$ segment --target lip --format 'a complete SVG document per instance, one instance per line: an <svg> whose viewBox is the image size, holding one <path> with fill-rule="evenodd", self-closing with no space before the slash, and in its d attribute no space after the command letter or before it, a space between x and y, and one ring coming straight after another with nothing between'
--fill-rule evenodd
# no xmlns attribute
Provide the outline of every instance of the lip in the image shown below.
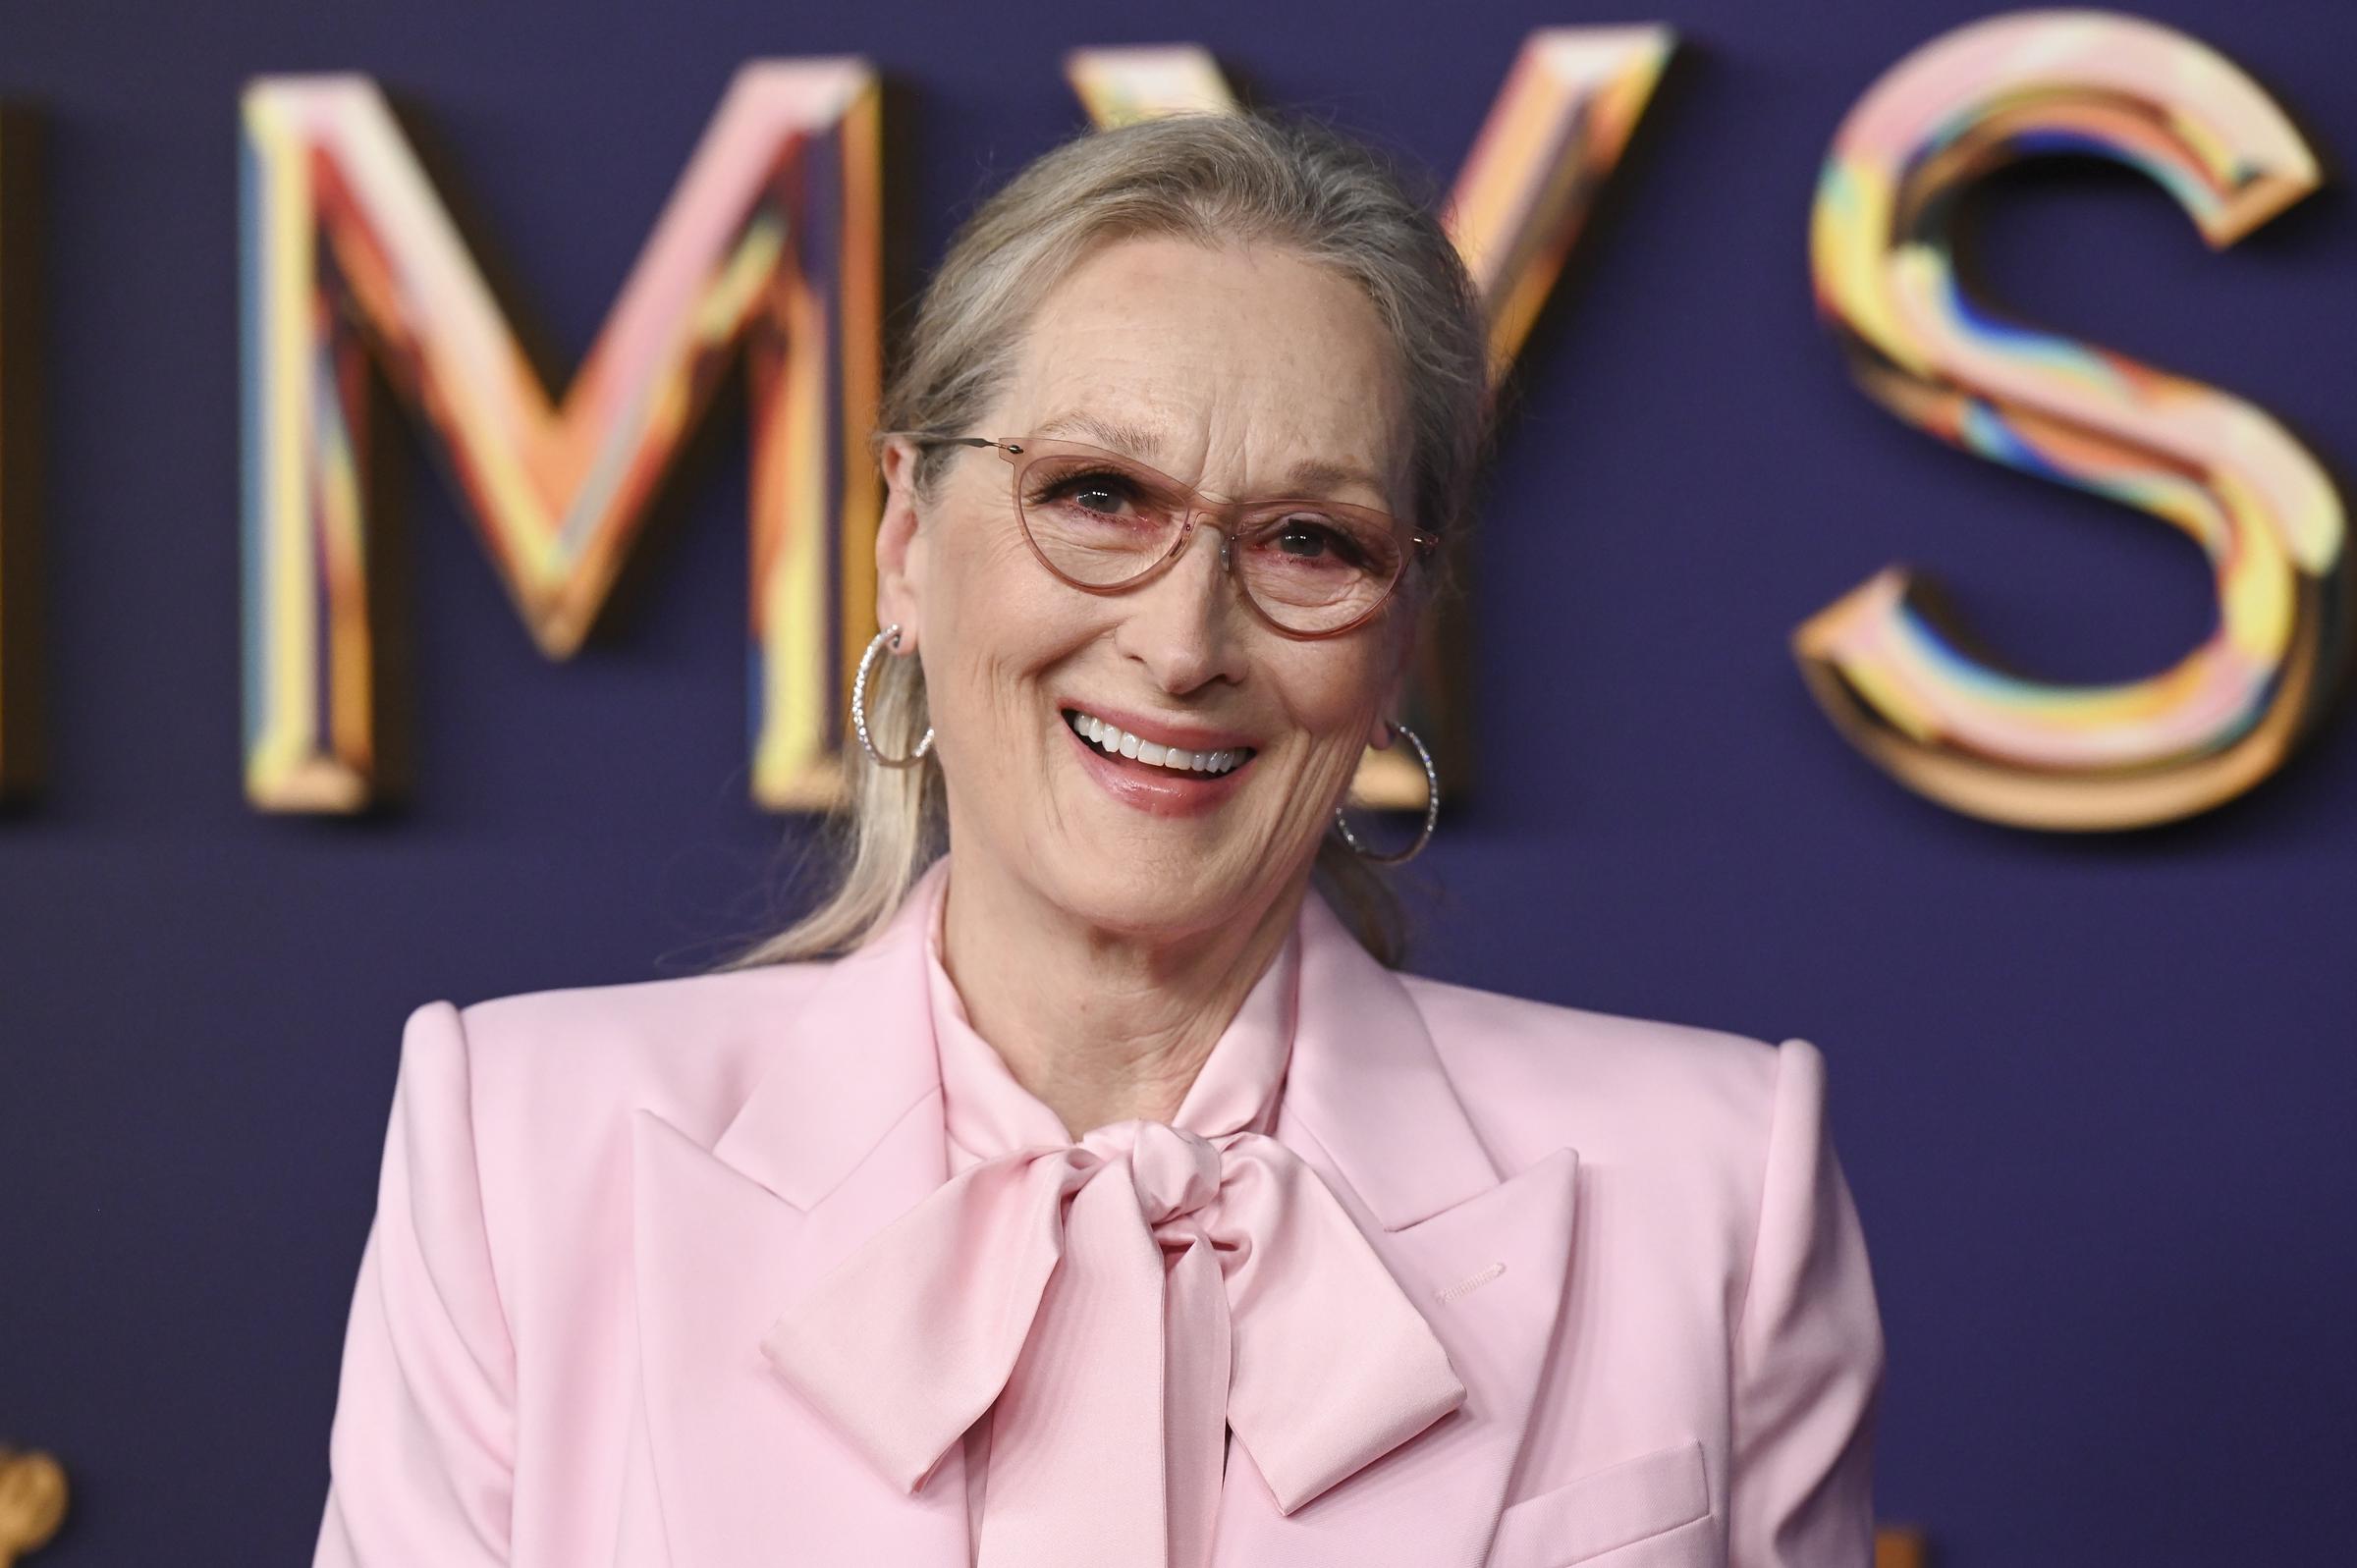
<svg viewBox="0 0 2357 1568"><path fill-rule="evenodd" d="M1084 740L1062 717L1065 705L1056 708L1051 720L1073 747L1084 770L1117 800L1147 815L1166 818L1187 818L1214 811L1232 797L1259 758L1256 754L1221 776L1193 775L1126 766L1107 756L1101 748ZM1148 732L1132 729L1117 713L1090 709L1080 709L1144 736ZM1220 749L1207 741L1189 744L1181 739L1183 749ZM1213 735L1218 732L1178 729L1166 733Z"/></svg>

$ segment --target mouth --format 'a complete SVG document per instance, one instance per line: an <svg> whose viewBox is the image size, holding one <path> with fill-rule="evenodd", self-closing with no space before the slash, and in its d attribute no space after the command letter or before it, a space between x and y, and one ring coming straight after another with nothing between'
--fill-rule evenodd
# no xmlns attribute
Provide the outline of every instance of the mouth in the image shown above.
<svg viewBox="0 0 2357 1568"><path fill-rule="evenodd" d="M1216 779L1232 775L1257 753L1252 746L1230 746L1207 749L1191 749L1132 732L1110 721L1074 707L1062 710L1063 721L1080 740L1112 758L1172 779Z"/></svg>

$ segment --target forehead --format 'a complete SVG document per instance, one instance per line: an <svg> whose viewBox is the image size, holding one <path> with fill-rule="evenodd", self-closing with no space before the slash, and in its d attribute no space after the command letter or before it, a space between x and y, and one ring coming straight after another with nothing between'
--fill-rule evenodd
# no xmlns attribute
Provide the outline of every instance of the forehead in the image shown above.
<svg viewBox="0 0 2357 1568"><path fill-rule="evenodd" d="M1355 472L1381 481L1369 503L1394 502L1405 467L1404 414L1396 349L1375 308L1352 280L1274 247L1215 249L1158 237L1112 243L1087 256L1044 295L1019 352L1003 406L1030 434L1056 434L1127 452L1213 486L1244 483L1259 489L1297 473L1338 481Z"/></svg>

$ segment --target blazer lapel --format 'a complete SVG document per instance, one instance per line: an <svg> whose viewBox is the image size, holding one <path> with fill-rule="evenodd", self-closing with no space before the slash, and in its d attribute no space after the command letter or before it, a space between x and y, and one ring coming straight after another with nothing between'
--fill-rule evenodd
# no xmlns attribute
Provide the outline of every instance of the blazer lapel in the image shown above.
<svg viewBox="0 0 2357 1568"><path fill-rule="evenodd" d="M1226 1568L1475 1568L1486 1556L1562 1311L1571 1252L1577 1151L1565 1145L1504 1181L1473 1130L1406 987L1363 949L1314 892L1304 902L1297 1026L1279 1114L1279 1137L1326 1179L1437 1334L1468 1395L1462 1406L1286 1516L1240 1440L1232 1447L1214 1555Z"/></svg>
<svg viewBox="0 0 2357 1568"><path fill-rule="evenodd" d="M759 1347L766 1330L798 1291L947 1179L939 1080L924 1010L922 896L912 895L902 919L872 946L832 964L748 1098L710 1148L651 1109L638 1110L633 1129L634 1260L644 1413L662 1530L674 1568L753 1568L783 1561L905 1563L913 1568L961 1568L969 1559L962 1445L955 1445L915 1495L904 1494L871 1469L774 1374Z"/></svg>

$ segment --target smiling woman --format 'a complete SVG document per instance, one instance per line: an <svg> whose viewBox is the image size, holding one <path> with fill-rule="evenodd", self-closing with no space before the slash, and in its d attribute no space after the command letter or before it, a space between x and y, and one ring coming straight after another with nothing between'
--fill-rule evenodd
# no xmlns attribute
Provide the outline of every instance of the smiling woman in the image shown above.
<svg viewBox="0 0 2357 1568"><path fill-rule="evenodd" d="M1431 210L1370 150L1315 123L1256 114L1149 121L1056 147L972 214L924 293L874 443L889 494L876 544L879 623L853 688L861 766L835 878L808 917L705 976L419 1007L410 1023L381 1196L348 1337L321 1564L888 1563L933 1568L1555 1567L1608 1557L1630 1568L1861 1568L1871 1559L1871 1448L1885 1349L1863 1236L1832 1141L1817 1047L1496 996L1395 973L1395 917L1339 809L1364 748L1416 739L1394 720L1445 542L1462 529L1492 412L1486 330L1465 269Z"/></svg>
<svg viewBox="0 0 2357 1568"><path fill-rule="evenodd" d="M971 620L944 595L923 626L899 590L919 516L966 519L926 533L916 557L957 562L964 599L1041 606L1079 643L1101 640L1085 621L1163 640L1165 693L1075 689L1072 702L1133 710L1133 732L1233 730L1247 709L1280 744L1249 811L1285 811L1294 842L1272 854L1254 830L1220 835L1272 882L1304 871L1305 855L1365 945L1389 962L1404 955L1398 912L1385 886L1326 824L1365 743L1386 744L1421 601L1442 586L1440 543L1462 527L1490 439L1494 372L1481 307L1453 245L1430 211L1366 148L1309 123L1246 116L1189 116L1081 137L1037 159L966 221L921 299L875 441L892 491L883 525L881 621L904 626L904 645L874 682L867 723L904 756L929 722L949 747L958 713L932 681L932 652ZM860 945L887 922L962 811L945 757L937 767L866 772L848 817L847 875L810 917L746 955L757 963L821 956ZM1206 572L1233 577L1247 617L1284 603L1281 579L1323 576L1297 561L1311 533L1269 526L1245 538L1230 520L1211 549L1191 550L1193 509L1232 497L1325 501L1334 543L1372 538L1398 567L1360 608L1379 622L1336 648L1297 647L1232 623L1233 605L1202 599ZM1068 591L1128 578L1141 553L1177 581L1096 604ZM1195 849L1169 839L1128 849L1132 887ZM1109 514L1155 518L1109 568L1101 539ZM1239 683L1217 667L1254 647L1273 663L1264 678ZM1364 712L1276 715L1270 709L1320 693ZM1207 606L1188 647L1170 643L1171 620ZM1119 491L1079 489L1111 463L1123 464ZM974 763L1018 788L1021 760ZM1186 880L1208 907L1222 902L1196 870ZM1074 680L1085 659L1062 658L1056 679ZM998 446L1011 476L970 448ZM1026 550L1052 576L1021 570Z"/></svg>

